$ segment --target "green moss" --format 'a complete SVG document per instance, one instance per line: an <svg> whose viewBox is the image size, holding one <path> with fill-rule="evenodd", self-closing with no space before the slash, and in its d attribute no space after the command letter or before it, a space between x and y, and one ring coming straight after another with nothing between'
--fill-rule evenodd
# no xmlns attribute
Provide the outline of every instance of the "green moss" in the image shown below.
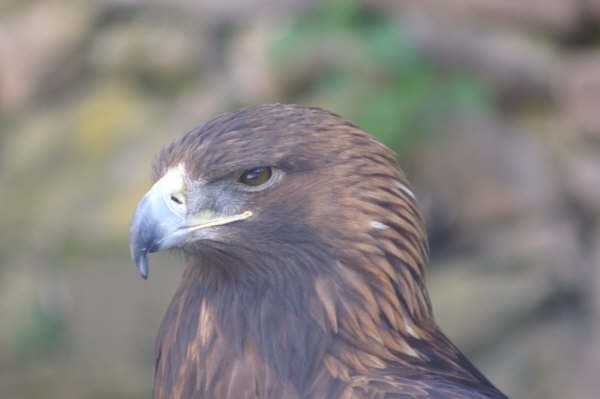
<svg viewBox="0 0 600 399"><path fill-rule="evenodd" d="M318 104L343 115L374 134L401 155L409 155L429 140L432 124L462 113L479 113L491 108L490 95L483 83L473 78L455 74L438 74L433 66L416 51L404 37L401 26L393 19L355 1L340 1L334 0L324 2L310 12L301 16L286 27L280 38L273 46L271 54L274 65L282 71L288 71L314 60L322 60L324 51L330 55L322 66L310 68L310 74L291 101Z"/></svg>
<svg viewBox="0 0 600 399"><path fill-rule="evenodd" d="M64 342L66 330L63 320L45 309L38 302L31 304L31 307L24 309L18 322L14 323L12 333L9 340L10 351L20 366L26 366L39 360L44 357L50 356L58 351Z"/></svg>
<svg viewBox="0 0 600 399"><path fill-rule="evenodd" d="M75 125L73 140L77 152L85 157L93 159L103 158L112 153L119 137L124 135L131 126L138 121L144 109L143 101L131 85L115 82L98 86L98 90L93 90L81 101L76 112Z"/></svg>

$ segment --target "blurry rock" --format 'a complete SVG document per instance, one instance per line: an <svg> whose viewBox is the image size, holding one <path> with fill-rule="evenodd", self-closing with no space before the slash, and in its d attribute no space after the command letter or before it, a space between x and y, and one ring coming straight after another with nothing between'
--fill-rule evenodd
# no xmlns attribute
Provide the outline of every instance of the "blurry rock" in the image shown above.
<svg viewBox="0 0 600 399"><path fill-rule="evenodd" d="M497 120L489 118L481 118L477 120L466 119L459 122L449 122L444 128L445 132L439 135L421 157L415 169L417 173L415 177L426 213L433 209L444 218L450 218L458 231L481 232L495 223L503 223L526 214L533 214L557 207L560 197L559 190L546 155L533 142L528 136L519 134Z"/></svg>
<svg viewBox="0 0 600 399"><path fill-rule="evenodd" d="M5 13L10 12L11 8L15 6L15 4L19 4L19 0L0 0L0 14L4 14Z"/></svg>
<svg viewBox="0 0 600 399"><path fill-rule="evenodd" d="M178 16L162 17L154 15L148 15L124 21L120 21L104 29L95 37L90 49L88 62L92 68L106 74L130 74L135 77L145 79L151 82L168 86L176 85L189 76L202 70L207 61L202 57L206 47L206 35L201 30L186 23L187 21Z"/></svg>
<svg viewBox="0 0 600 399"><path fill-rule="evenodd" d="M600 381L598 378L598 366L600 363L600 335L596 332L595 337L583 342L575 353L578 355L576 359L572 359L564 368L570 370L569 375L572 378L563 378L564 386L564 392L568 394L561 397L586 398L594 398L600 390Z"/></svg>
<svg viewBox="0 0 600 399"><path fill-rule="evenodd" d="M575 151L569 157L562 160L565 174L564 182L569 191L569 195L577 201L578 205L595 216L596 218L600 218L600 148L589 147L588 149Z"/></svg>
<svg viewBox="0 0 600 399"><path fill-rule="evenodd" d="M546 98L552 94L560 63L558 57L542 44L524 35L517 35L507 30L493 30L477 21L465 24L459 21L437 16L418 13L406 13L400 19L400 25L407 36L422 52L434 62L446 68L451 68L461 71L468 70L490 83L513 106L533 99Z"/></svg>
<svg viewBox="0 0 600 399"><path fill-rule="evenodd" d="M568 0L533 0L527 1L509 0L406 0L397 2L393 0L369 0L371 3L404 12L417 10L421 12L426 12L449 16L454 19L461 19L478 23L490 23L519 24L529 28L534 27L556 33L563 34L576 30L584 9L581 2Z"/></svg>
<svg viewBox="0 0 600 399"><path fill-rule="evenodd" d="M90 8L79 2L70 2L51 1L47 2L34 2L16 13L5 17L0 26L0 113L12 113L21 111L30 103L47 80L56 79L51 73L57 71L59 65L65 64L71 54L84 38L84 34L89 28Z"/></svg>
<svg viewBox="0 0 600 399"><path fill-rule="evenodd" d="M273 64L269 57L273 39L275 32L272 26L258 19L253 25L248 27L235 35L229 55L229 63L231 70L231 77L230 84L235 86L239 100L245 103L273 102L276 97L277 89L275 85L276 81L273 77Z"/></svg>
<svg viewBox="0 0 600 399"><path fill-rule="evenodd" d="M208 21L241 21L257 17L271 17L279 15L292 15L312 5L316 0L280 0L275 2L267 0L205 0L201 1L179 0L152 0L151 3L171 7L175 6L190 13L200 16ZM111 0L112 2L126 4L131 3L131 0Z"/></svg>
<svg viewBox="0 0 600 399"><path fill-rule="evenodd" d="M530 314L552 293L553 287L547 283L541 270L524 269L507 272L484 273L481 269L493 267L488 260L460 257L442 265L436 265L435 271L431 275L428 282L437 322L448 335L460 347L470 351L480 350L484 348L491 349L496 341L502 339L506 331L513 327L509 324L525 317ZM504 266L497 269L506 269Z"/></svg>
<svg viewBox="0 0 600 399"><path fill-rule="evenodd" d="M600 94L600 56L590 54L586 54L571 58L566 66L562 75L560 88L561 92L561 98L568 115L573 121L576 127L585 134L600 140Z"/></svg>
<svg viewBox="0 0 600 399"><path fill-rule="evenodd" d="M525 214L506 226L500 226L488 233L485 242L481 243L482 254L488 261L507 264L516 267L539 269L540 275L554 290L570 292L582 291L587 283L588 275L588 261L585 257L585 248L580 242L578 231L578 226L572 215L563 210L546 209L533 215Z"/></svg>
<svg viewBox="0 0 600 399"><path fill-rule="evenodd" d="M526 324L519 326L508 326L510 331L505 332L502 341L487 353L476 357L476 363L485 371L494 376L493 381L511 398L547 399L552 398L591 398L595 395L579 395L580 390L573 390L569 383L581 365L581 353L593 350L583 330L585 322L573 314L569 314L569 308L550 317L540 314L530 316Z"/></svg>
<svg viewBox="0 0 600 399"><path fill-rule="evenodd" d="M594 328L596 337L600 342L600 231L597 229L593 234L590 241L593 249L592 248L590 259L589 272L591 276L589 283L589 289L592 294L593 299L594 315L593 315L595 322ZM599 354L599 361L600 359L600 352Z"/></svg>
<svg viewBox="0 0 600 399"><path fill-rule="evenodd" d="M596 21L600 21L600 1L598 0L583 0L582 2L584 6L585 13L588 18L593 17L592 19Z"/></svg>
<svg viewBox="0 0 600 399"><path fill-rule="evenodd" d="M218 115L230 109L235 98L231 90L235 87L228 82L229 76L225 74L213 74L215 75L205 76L205 80L189 85L182 91L175 104L174 109L177 111L172 114L170 122L174 129L173 134L180 134L203 124Z"/></svg>
<svg viewBox="0 0 600 399"><path fill-rule="evenodd" d="M521 127L532 135L547 154L555 159L561 159L565 157L569 157L573 149L581 145L585 140L585 135L575 128L573 120L556 104L547 103L543 105L524 108L517 110L518 114L513 116ZM556 97L560 102L560 95L557 93Z"/></svg>
<svg viewBox="0 0 600 399"><path fill-rule="evenodd" d="M458 258L431 274L429 285L437 322L454 342L510 397L546 398L553 397L568 397L566 389L559 394L555 391L573 378L564 369L572 370L589 343L584 332L585 321L570 303L561 305L564 292L556 289L542 268L510 268L505 266L497 267L500 271L484 273L481 269L490 269L492 262L486 258Z"/></svg>

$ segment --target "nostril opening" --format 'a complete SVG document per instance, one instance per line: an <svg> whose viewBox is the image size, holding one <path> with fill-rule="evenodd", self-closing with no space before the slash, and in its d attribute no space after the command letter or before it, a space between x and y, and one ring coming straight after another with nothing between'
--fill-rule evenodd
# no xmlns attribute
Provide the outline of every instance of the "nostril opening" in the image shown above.
<svg viewBox="0 0 600 399"><path fill-rule="evenodd" d="M172 201L176 203L181 205L182 204L183 204L182 200L181 200L176 196L175 195L171 195L170 198Z"/></svg>

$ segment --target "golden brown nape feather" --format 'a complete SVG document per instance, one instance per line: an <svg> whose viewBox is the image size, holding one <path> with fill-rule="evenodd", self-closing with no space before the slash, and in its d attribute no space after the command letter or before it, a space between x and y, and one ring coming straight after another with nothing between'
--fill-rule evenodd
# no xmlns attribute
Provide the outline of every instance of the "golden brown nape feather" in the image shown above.
<svg viewBox="0 0 600 399"><path fill-rule="evenodd" d="M195 230L178 245L185 253L186 267L181 285L166 314L158 336L154 391L154 398L504 398L436 328L424 283L427 263L426 235L414 196L391 151L362 130L338 116L316 108L291 105L256 106L220 116L163 148L155 163L155 176L158 180L174 169L182 170L186 217L198 214L246 215L243 219ZM239 182L244 172L259 167L268 167L272 174L266 183L250 189Z"/></svg>

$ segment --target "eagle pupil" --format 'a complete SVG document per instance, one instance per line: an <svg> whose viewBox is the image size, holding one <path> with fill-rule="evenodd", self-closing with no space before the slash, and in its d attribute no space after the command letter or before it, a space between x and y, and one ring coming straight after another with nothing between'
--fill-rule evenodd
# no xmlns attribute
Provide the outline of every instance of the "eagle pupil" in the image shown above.
<svg viewBox="0 0 600 399"><path fill-rule="evenodd" d="M272 174L272 169L269 167L258 167L251 169L247 170L239 177L239 182L245 185L252 186L258 186L263 184L267 182L271 178Z"/></svg>
<svg viewBox="0 0 600 399"><path fill-rule="evenodd" d="M170 199L174 202L181 205L182 203L182 201L174 195L171 195Z"/></svg>

